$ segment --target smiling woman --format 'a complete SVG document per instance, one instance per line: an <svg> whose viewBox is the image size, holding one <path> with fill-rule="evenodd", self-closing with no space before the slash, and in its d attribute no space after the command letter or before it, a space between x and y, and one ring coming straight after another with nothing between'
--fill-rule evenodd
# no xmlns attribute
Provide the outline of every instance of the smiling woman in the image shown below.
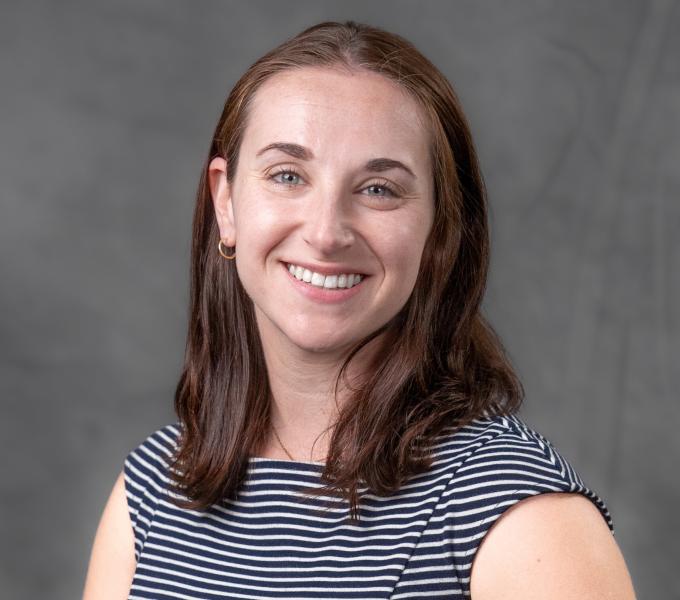
<svg viewBox="0 0 680 600"><path fill-rule="evenodd" d="M428 131L418 104L391 80L370 71L353 71L345 67L305 67L274 74L253 95L233 177L228 181L228 159L220 155L210 160L208 175L220 236L228 246L237 246L236 265L240 281L252 301L273 395L272 425L299 455L309 456L314 439L327 427L331 408L328 386L331 372L357 342L394 318L410 297L420 268L422 252L434 218ZM359 285L338 293L336 276L364 275ZM272 438L262 440L261 456L280 457L281 449ZM295 432L294 413L308 405L306 425ZM279 266L302 266L298 286ZM290 376L305 367L303 380ZM370 353L365 351L355 365L369 359ZM285 184L276 178L285 172L289 177ZM380 353L376 339L372 354ZM380 169L382 177L376 181L375 170ZM338 405L347 401L340 393Z"/></svg>
<svg viewBox="0 0 680 600"><path fill-rule="evenodd" d="M311 27L262 57L240 78L227 99L200 179L193 228L190 322L184 368L174 397L178 420L155 431L128 455L97 532L84 598L408 598L419 597L530 598L633 598L632 584L614 538L612 518L605 504L550 442L516 416L524 393L499 340L480 310L488 270L489 248L485 191L468 125L450 82L412 45L401 37L367 25L329 22Z"/></svg>

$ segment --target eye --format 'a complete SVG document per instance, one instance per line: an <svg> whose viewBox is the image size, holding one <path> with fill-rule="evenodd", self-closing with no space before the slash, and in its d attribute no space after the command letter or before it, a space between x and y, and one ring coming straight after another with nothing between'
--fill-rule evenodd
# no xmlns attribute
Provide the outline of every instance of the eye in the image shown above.
<svg viewBox="0 0 680 600"><path fill-rule="evenodd" d="M296 186L298 181L301 177L299 173L293 169L289 167L278 170L270 175L270 178L276 183L286 186L292 187ZM280 175L284 176L282 180L277 179Z"/></svg>
<svg viewBox="0 0 680 600"><path fill-rule="evenodd" d="M393 196L395 197L400 195L388 184L390 183L385 180L381 180L383 181L373 183L363 189L370 190L377 190L385 193L371 193L367 195L375 197L388 196Z"/></svg>

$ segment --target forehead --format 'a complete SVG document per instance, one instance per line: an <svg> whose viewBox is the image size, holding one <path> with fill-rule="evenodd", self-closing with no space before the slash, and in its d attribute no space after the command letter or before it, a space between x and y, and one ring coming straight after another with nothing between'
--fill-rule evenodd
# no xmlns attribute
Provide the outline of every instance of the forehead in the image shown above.
<svg viewBox="0 0 680 600"><path fill-rule="evenodd" d="M395 82L379 74L364 70L350 72L334 68L307 67L287 70L270 77L258 90L253 97L243 141L243 152L255 152L264 145L276 141L294 142L311 148L315 155L347 158L357 154L399 155L413 163L424 160L427 155L428 135L421 107L408 93Z"/></svg>

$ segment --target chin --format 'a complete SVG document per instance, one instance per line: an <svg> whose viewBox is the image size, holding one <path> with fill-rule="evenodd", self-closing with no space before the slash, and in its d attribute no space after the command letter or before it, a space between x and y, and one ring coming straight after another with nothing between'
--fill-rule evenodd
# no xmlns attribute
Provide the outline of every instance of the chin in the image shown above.
<svg viewBox="0 0 680 600"><path fill-rule="evenodd" d="M318 336L299 336L294 338L290 338L291 342L302 350L313 353L328 353L341 351L347 349L358 340L351 340L335 338L327 336L324 337Z"/></svg>
<svg viewBox="0 0 680 600"><path fill-rule="evenodd" d="M338 345L333 343L325 342L320 341L316 343L308 341L302 342L294 342L301 350L306 351L312 353L327 353L337 351L341 349Z"/></svg>

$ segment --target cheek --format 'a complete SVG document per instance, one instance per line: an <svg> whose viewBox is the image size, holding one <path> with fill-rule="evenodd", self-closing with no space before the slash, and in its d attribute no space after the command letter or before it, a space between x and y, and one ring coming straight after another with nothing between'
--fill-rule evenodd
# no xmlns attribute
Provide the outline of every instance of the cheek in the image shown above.
<svg viewBox="0 0 680 600"><path fill-rule="evenodd" d="M266 279L263 271L266 267L266 262L272 251L285 237L286 233L285 226L286 221L276 209L275 205L263 201L255 195L242 194L239 199L235 213L236 231L236 265L239 278L249 296L253 299L267 294Z"/></svg>
<svg viewBox="0 0 680 600"><path fill-rule="evenodd" d="M411 283L415 281L419 269L421 257L425 242L427 232L424 225L425 219L423 215L419 214L407 219L400 219L394 223L384 224L380 231L384 232L379 239L380 246L384 264L397 272L397 276Z"/></svg>
<svg viewBox="0 0 680 600"><path fill-rule="evenodd" d="M287 221L285 206L271 202L256 197L252 197L243 202L236 218L237 224L237 235L243 245L247 245L249 254L260 253L268 246L284 235Z"/></svg>

